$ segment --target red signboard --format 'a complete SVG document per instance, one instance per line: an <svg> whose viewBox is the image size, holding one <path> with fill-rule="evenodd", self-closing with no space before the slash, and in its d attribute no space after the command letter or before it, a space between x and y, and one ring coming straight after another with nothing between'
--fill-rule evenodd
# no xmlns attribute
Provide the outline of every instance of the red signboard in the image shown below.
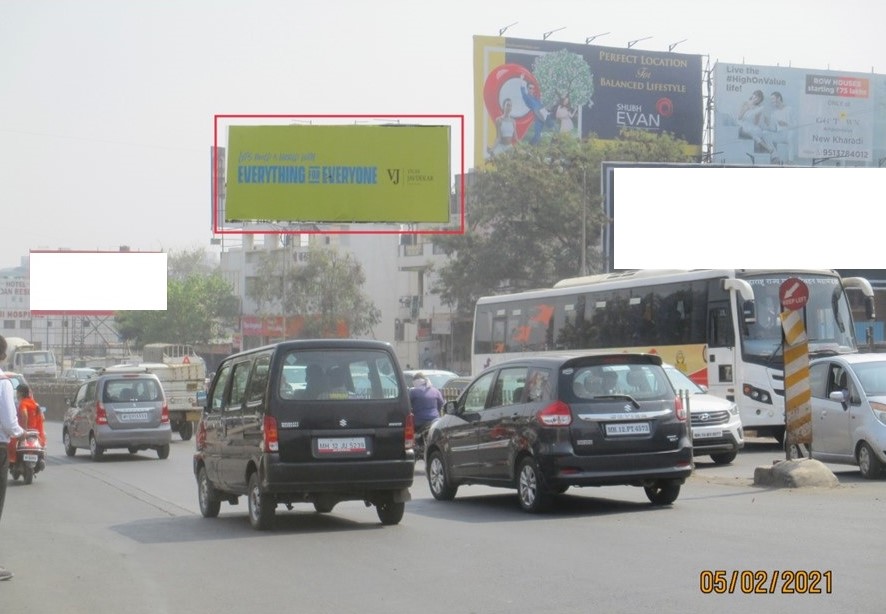
<svg viewBox="0 0 886 614"><path fill-rule="evenodd" d="M809 293L807 285L801 280L797 278L789 278L780 285L779 294L781 304L784 309L793 310L798 310L803 308L808 301Z"/></svg>

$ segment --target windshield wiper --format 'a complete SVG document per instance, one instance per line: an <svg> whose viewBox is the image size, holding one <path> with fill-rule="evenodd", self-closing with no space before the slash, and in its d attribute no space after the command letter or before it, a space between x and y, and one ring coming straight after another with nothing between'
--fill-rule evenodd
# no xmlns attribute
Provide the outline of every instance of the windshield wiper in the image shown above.
<svg viewBox="0 0 886 614"><path fill-rule="evenodd" d="M639 409L640 405L631 395L625 394L609 394L607 395L598 395L591 398L594 400L628 400L633 404L635 408Z"/></svg>

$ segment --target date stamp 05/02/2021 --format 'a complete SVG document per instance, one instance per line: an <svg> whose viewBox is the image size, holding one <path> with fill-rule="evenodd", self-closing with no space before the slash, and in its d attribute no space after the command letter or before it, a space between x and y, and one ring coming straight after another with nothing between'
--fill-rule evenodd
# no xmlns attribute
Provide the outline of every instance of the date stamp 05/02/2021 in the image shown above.
<svg viewBox="0 0 886 614"><path fill-rule="evenodd" d="M699 574L699 590L704 594L832 594L832 570L760 570L702 570Z"/></svg>

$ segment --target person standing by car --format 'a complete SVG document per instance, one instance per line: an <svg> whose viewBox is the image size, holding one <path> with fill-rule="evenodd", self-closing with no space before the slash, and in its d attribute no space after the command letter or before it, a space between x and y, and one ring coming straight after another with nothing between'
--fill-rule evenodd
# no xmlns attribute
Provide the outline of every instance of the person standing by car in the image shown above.
<svg viewBox="0 0 886 614"><path fill-rule="evenodd" d="M5 499L9 466L7 454L7 445L11 438L20 437L24 432L18 422L14 400L14 394L11 382L7 378L0 377L0 516L1 518ZM0 362L6 360L7 344L6 338L0 335ZM0 566L0 581L10 579L14 576L12 572Z"/></svg>
<svg viewBox="0 0 886 614"><path fill-rule="evenodd" d="M413 386L409 392L410 400L414 417L416 434L422 431L440 416L444 401L442 394L439 389L435 388L422 372L417 372L413 377Z"/></svg>

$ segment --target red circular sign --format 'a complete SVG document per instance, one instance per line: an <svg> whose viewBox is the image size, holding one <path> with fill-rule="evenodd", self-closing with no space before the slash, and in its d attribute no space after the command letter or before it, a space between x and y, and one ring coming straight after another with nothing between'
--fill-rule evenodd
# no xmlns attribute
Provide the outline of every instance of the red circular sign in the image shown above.
<svg viewBox="0 0 886 614"><path fill-rule="evenodd" d="M779 297L783 308L791 310L798 310L803 308L808 301L809 295L808 287L801 279L791 277L787 279L780 285L779 292Z"/></svg>

